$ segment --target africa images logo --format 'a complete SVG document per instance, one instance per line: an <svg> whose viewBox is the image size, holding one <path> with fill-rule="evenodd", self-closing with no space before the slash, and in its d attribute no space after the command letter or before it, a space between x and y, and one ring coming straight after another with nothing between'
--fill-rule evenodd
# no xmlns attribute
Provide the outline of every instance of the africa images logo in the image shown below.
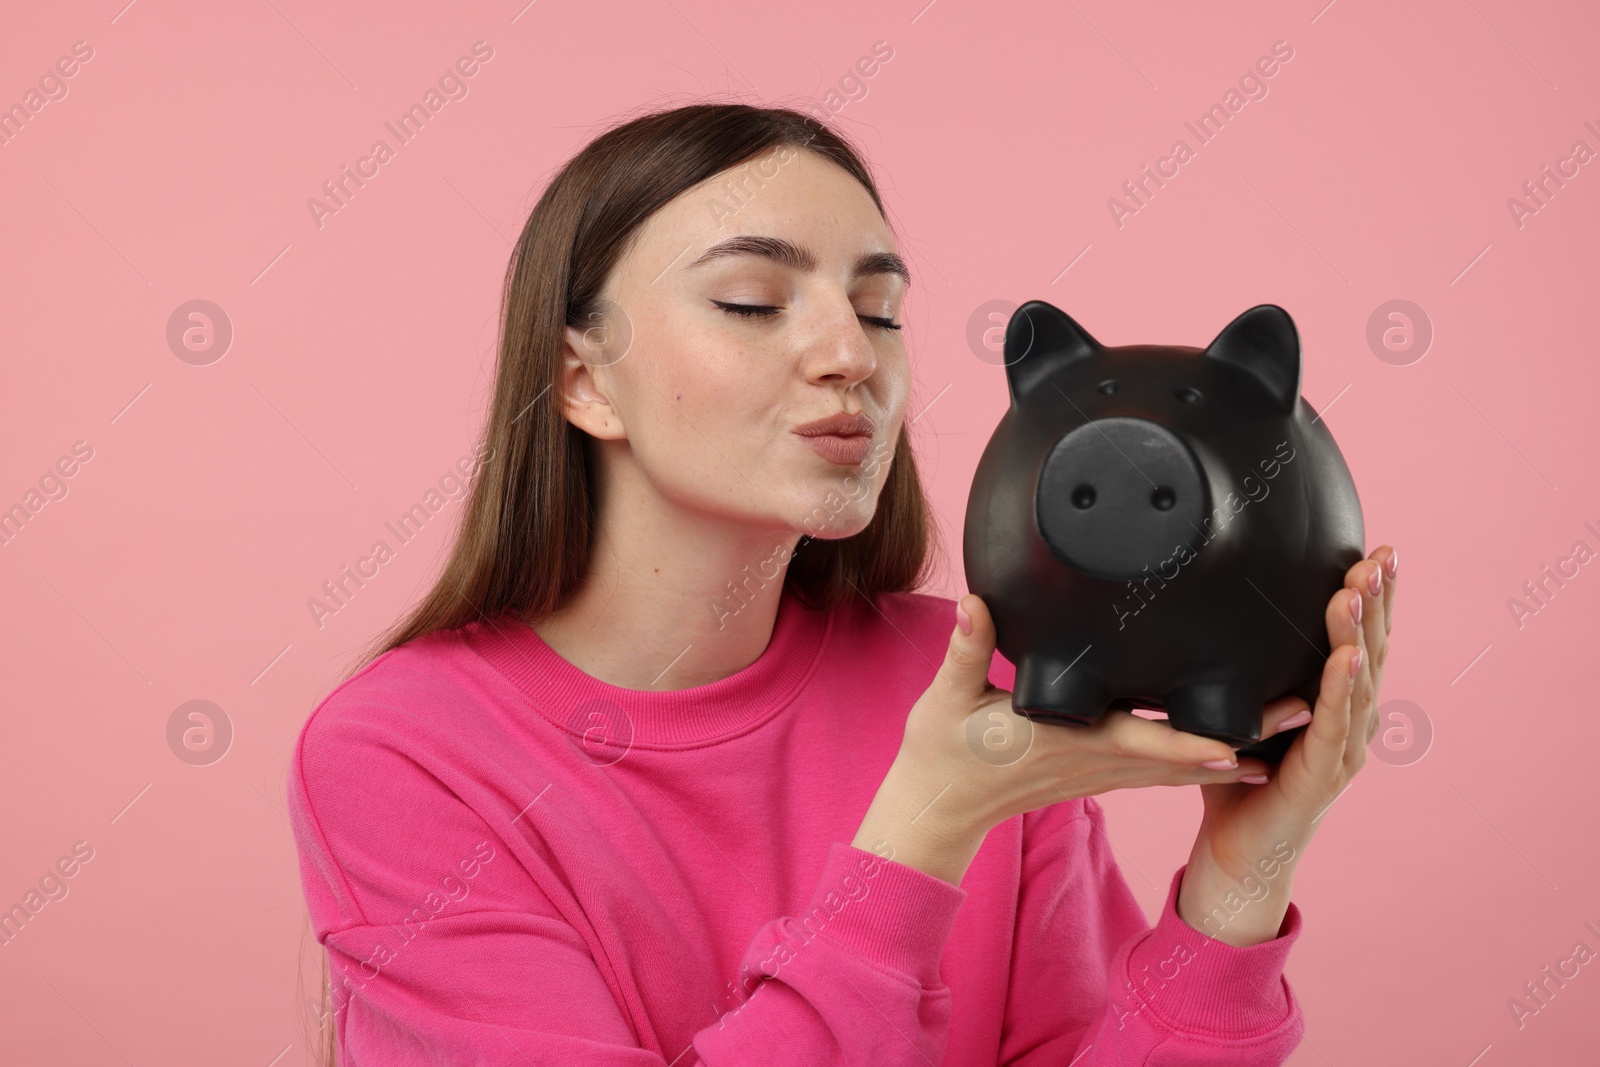
<svg viewBox="0 0 1600 1067"><path fill-rule="evenodd" d="M384 126L395 139L396 147L381 138L374 141L368 153L355 161L354 172L348 164L341 165L341 176L324 182L322 188L327 200L311 197L306 202L312 221L318 230L324 229L325 217L338 214L370 180L378 176L382 167L397 156L397 147L410 143L449 102L463 100L469 93L468 79L475 77L494 56L494 50L486 41L480 40L473 44L470 56L463 55L437 79L437 85L427 87L420 102L415 102L392 122L385 122Z"/></svg>

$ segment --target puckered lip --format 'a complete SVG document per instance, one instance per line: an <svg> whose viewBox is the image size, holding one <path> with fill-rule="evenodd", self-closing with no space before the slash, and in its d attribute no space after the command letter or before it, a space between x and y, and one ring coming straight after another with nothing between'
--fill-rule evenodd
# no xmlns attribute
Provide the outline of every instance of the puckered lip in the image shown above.
<svg viewBox="0 0 1600 1067"><path fill-rule="evenodd" d="M795 428L794 433L807 437L829 435L850 437L855 436L870 436L874 430L874 423L863 413L853 413L840 412Z"/></svg>

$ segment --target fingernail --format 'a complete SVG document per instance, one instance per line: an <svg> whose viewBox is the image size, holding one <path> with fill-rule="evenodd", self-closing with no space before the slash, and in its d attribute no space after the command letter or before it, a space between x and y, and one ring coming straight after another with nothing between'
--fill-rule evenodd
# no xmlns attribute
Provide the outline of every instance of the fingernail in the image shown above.
<svg viewBox="0 0 1600 1067"><path fill-rule="evenodd" d="M1282 721L1279 725L1276 732L1281 732L1292 729L1310 722L1312 718L1312 712L1308 709L1305 709Z"/></svg>
<svg viewBox="0 0 1600 1067"><path fill-rule="evenodd" d="M1352 674L1360 668L1363 660L1363 653L1359 648L1352 659L1351 668Z"/></svg>
<svg viewBox="0 0 1600 1067"><path fill-rule="evenodd" d="M1358 592L1353 591L1350 606L1350 613L1355 624L1360 624L1362 616L1362 597Z"/></svg>
<svg viewBox="0 0 1600 1067"><path fill-rule="evenodd" d="M1236 759L1219 759L1203 762L1202 766L1209 769L1220 770L1232 769L1238 765Z"/></svg>
<svg viewBox="0 0 1600 1067"><path fill-rule="evenodd" d="M1397 574L1398 567L1397 554L1397 550L1392 549L1391 554L1385 565L1386 572L1392 580Z"/></svg>
<svg viewBox="0 0 1600 1067"><path fill-rule="evenodd" d="M956 608L957 624L963 634L970 636L972 632L972 622L970 617L966 611L958 603Z"/></svg>
<svg viewBox="0 0 1600 1067"><path fill-rule="evenodd" d="M1251 784L1265 784L1270 780L1267 774L1254 773L1240 776L1239 781Z"/></svg>
<svg viewBox="0 0 1600 1067"><path fill-rule="evenodd" d="M1370 577L1368 583L1369 589L1372 595L1376 596L1381 592L1382 572L1382 566L1375 568Z"/></svg>

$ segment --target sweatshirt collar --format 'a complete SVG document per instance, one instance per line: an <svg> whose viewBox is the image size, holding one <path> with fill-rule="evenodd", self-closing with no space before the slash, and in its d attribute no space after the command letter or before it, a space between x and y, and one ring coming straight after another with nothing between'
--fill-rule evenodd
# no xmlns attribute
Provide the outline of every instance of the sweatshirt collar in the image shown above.
<svg viewBox="0 0 1600 1067"><path fill-rule="evenodd" d="M633 746L664 749L696 747L729 739L761 725L792 701L818 664L832 624L832 614L805 607L786 584L782 591L769 644L755 661L733 675L705 685L675 690L635 690L614 686L588 675L555 652L530 625L508 614L468 624L462 631L469 646L524 694L535 710L564 730L587 757L596 762L613 762Z"/></svg>

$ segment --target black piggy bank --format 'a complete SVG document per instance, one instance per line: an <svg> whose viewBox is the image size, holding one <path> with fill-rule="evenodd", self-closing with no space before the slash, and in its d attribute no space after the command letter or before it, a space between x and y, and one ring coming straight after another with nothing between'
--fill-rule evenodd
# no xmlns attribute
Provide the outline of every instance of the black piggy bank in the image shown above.
<svg viewBox="0 0 1600 1067"><path fill-rule="evenodd" d="M1351 475L1327 427L1300 394L1301 352L1296 328L1285 310L1266 303L1239 314L1206 348L1142 345L1105 348L1056 306L1033 300L1016 309L1005 330L1004 357L1011 402L981 457L970 492L962 545L968 588L984 600L995 620L998 650L1016 666L1012 705L1036 721L1093 724L1109 709L1162 708L1173 728L1218 739L1272 764L1280 760L1298 730L1261 742L1263 705L1294 693L1314 706L1329 648L1324 612L1348 569L1364 557L1363 517Z"/></svg>

